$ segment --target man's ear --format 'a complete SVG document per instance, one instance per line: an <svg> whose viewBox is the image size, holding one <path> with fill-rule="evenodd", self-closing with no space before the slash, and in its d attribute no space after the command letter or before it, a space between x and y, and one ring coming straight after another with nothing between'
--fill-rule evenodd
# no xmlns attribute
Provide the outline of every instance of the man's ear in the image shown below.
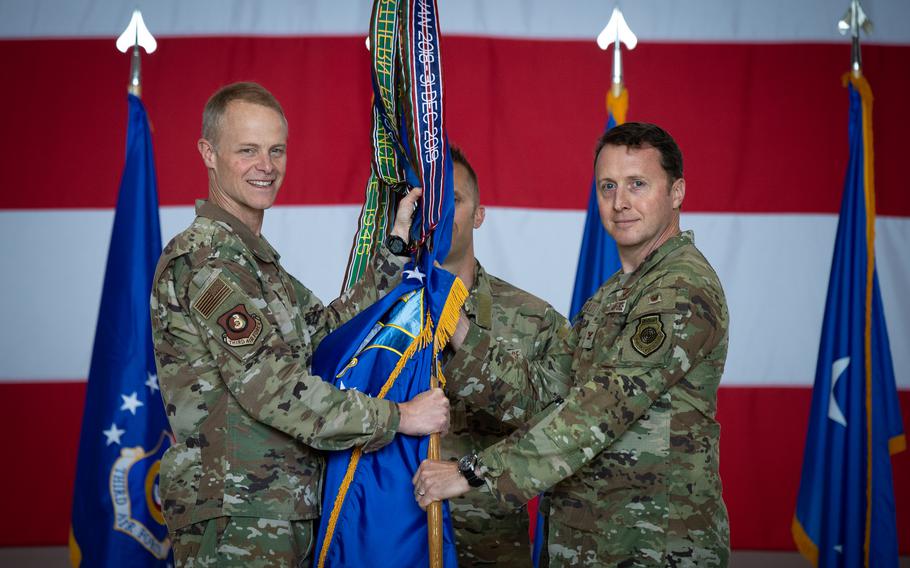
<svg viewBox="0 0 910 568"><path fill-rule="evenodd" d="M207 168L211 169L215 169L216 151L212 143L208 140L204 138L200 138L197 143L197 147Z"/></svg>
<svg viewBox="0 0 910 568"><path fill-rule="evenodd" d="M474 229L480 228L483 223L485 219L485 206L480 205L475 209L474 216L473 225Z"/></svg>
<svg viewBox="0 0 910 568"><path fill-rule="evenodd" d="M685 180L682 177L674 182L671 188L671 193L673 209L679 209L683 202L685 195Z"/></svg>

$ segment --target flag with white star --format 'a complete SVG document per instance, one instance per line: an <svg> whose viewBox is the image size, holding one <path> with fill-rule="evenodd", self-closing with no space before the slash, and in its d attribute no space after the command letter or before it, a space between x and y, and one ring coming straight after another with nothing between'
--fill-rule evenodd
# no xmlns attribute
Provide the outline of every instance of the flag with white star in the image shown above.
<svg viewBox="0 0 910 568"><path fill-rule="evenodd" d="M375 1L370 36L374 68L374 151L382 154L384 148L392 150L392 157L410 186L423 188L410 235L416 249L403 271L401 283L373 305L323 339L314 354L311 365L314 373L341 388L355 389L370 396L398 402L408 401L429 388L441 374L440 353L454 331L467 291L460 279L435 264L444 262L450 248L454 208L452 166L444 122L443 86L438 21L435 2L425 0ZM446 506L431 513L433 527L415 501L410 481L422 459L428 456L429 437L398 436L389 444L375 452L363 453L360 448L328 453L323 490L323 515L320 521L314 551L314 566L376 566L375 551L382 550L382 566L425 566L430 564L431 547L445 566L457 566L453 532ZM439 536L430 548L428 535ZM397 49L403 56L386 58Z"/></svg>
<svg viewBox="0 0 910 568"><path fill-rule="evenodd" d="M87 388L74 491L70 545L71 558L76 566L170 566L170 543L162 515L158 486L158 470L160 459L172 440L159 389L151 339L149 301L152 279L161 248L156 180L148 120L141 100L130 94L126 160L116 209Z"/></svg>
<svg viewBox="0 0 910 568"><path fill-rule="evenodd" d="M906 448L882 300L875 264L875 211L871 117L873 93L865 78L847 74L850 108L848 128L850 152L830 275L800 485L792 527L793 537L801 553L816 567L897 567L898 547L891 460L889 456Z"/></svg>

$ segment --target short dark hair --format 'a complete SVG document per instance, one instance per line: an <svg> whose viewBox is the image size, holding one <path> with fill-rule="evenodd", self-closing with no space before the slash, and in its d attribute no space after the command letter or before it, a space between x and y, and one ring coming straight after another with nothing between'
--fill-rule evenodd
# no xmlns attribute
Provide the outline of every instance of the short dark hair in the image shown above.
<svg viewBox="0 0 910 568"><path fill-rule="evenodd" d="M462 149L454 144L450 144L449 150L453 164L453 169L456 164L462 165L468 173L472 183L474 191L475 203L474 202L475 208L479 205L479 187L477 175L467 158Z"/></svg>
<svg viewBox="0 0 910 568"><path fill-rule="evenodd" d="M595 163L601 151L606 145L625 146L632 148L641 148L652 147L660 153L660 162L662 167L668 175L670 185L683 177L683 158L681 150L670 134L655 124L636 122L628 122L612 128L605 132L598 141L594 155Z"/></svg>
<svg viewBox="0 0 910 568"><path fill-rule="evenodd" d="M222 121L228 104L233 101L241 101L253 104L257 104L274 110L279 114L287 130L288 123L283 109L277 99L266 89L258 83L250 82L239 82L223 86L211 96L204 107L202 125L202 137L214 144L220 131Z"/></svg>

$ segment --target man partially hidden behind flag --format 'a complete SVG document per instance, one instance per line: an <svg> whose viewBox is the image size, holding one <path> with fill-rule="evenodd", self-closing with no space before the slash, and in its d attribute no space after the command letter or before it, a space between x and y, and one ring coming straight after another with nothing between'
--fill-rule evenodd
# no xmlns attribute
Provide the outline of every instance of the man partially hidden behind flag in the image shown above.
<svg viewBox="0 0 910 568"><path fill-rule="evenodd" d="M875 263L874 248L875 212L872 131L872 92L867 80L857 72L845 75L850 97L849 134L850 157L845 181L826 304L801 479L792 531L799 551L817 567L889 567L899 565L890 455L904 450L906 446Z"/></svg>
<svg viewBox="0 0 910 568"><path fill-rule="evenodd" d="M420 215L411 232L411 244L390 236L389 248L402 256L413 256L398 287L323 341L313 358L313 371L343 389L355 389L381 399L402 401L428 389L435 379L444 385L439 356L454 329L467 292L462 282L434 264L445 260L450 247L454 205L451 164L444 120L443 82L436 3L432 0L376 0L372 11L370 43L373 60L373 165L365 209L376 201L374 191L404 190L404 186L422 187ZM428 516L416 505L410 481L421 460L428 455L430 440L400 436L387 446L369 454L359 449L329 454L326 472L324 507L316 545L316 566L457 566L449 514L438 506ZM352 256L348 277L356 277L355 265L369 253L369 247ZM362 225L356 242L370 232Z"/></svg>
<svg viewBox="0 0 910 568"><path fill-rule="evenodd" d="M147 114L140 99L130 93L126 159L116 209L87 388L74 493L69 553L73 566L165 566L168 560L170 543L162 514L158 486L158 472L161 456L172 442L161 398L155 368L147 306L155 266L161 249L154 161Z"/></svg>

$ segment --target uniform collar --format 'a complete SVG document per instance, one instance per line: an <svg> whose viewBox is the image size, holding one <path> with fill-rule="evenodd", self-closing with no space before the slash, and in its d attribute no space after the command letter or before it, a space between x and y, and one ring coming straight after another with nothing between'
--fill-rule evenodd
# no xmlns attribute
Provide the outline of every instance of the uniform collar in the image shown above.
<svg viewBox="0 0 910 568"><path fill-rule="evenodd" d="M260 259L266 262L274 263L281 257L264 237L255 235L244 223L211 201L205 200L196 200L196 215L219 222L225 225L240 238L243 243Z"/></svg>
<svg viewBox="0 0 910 568"><path fill-rule="evenodd" d="M476 324L485 329L491 329L492 325L492 293L490 279L480 263L475 258L475 276L473 285L465 302L464 307L466 313L474 316L474 320Z"/></svg>
<svg viewBox="0 0 910 568"><path fill-rule="evenodd" d="M640 278L649 272L656 266L666 257L674 251L684 246L694 244L694 232L688 229L669 239L655 250L650 253L636 270L628 274L624 274L620 273L619 281L623 291L620 296L625 296Z"/></svg>

